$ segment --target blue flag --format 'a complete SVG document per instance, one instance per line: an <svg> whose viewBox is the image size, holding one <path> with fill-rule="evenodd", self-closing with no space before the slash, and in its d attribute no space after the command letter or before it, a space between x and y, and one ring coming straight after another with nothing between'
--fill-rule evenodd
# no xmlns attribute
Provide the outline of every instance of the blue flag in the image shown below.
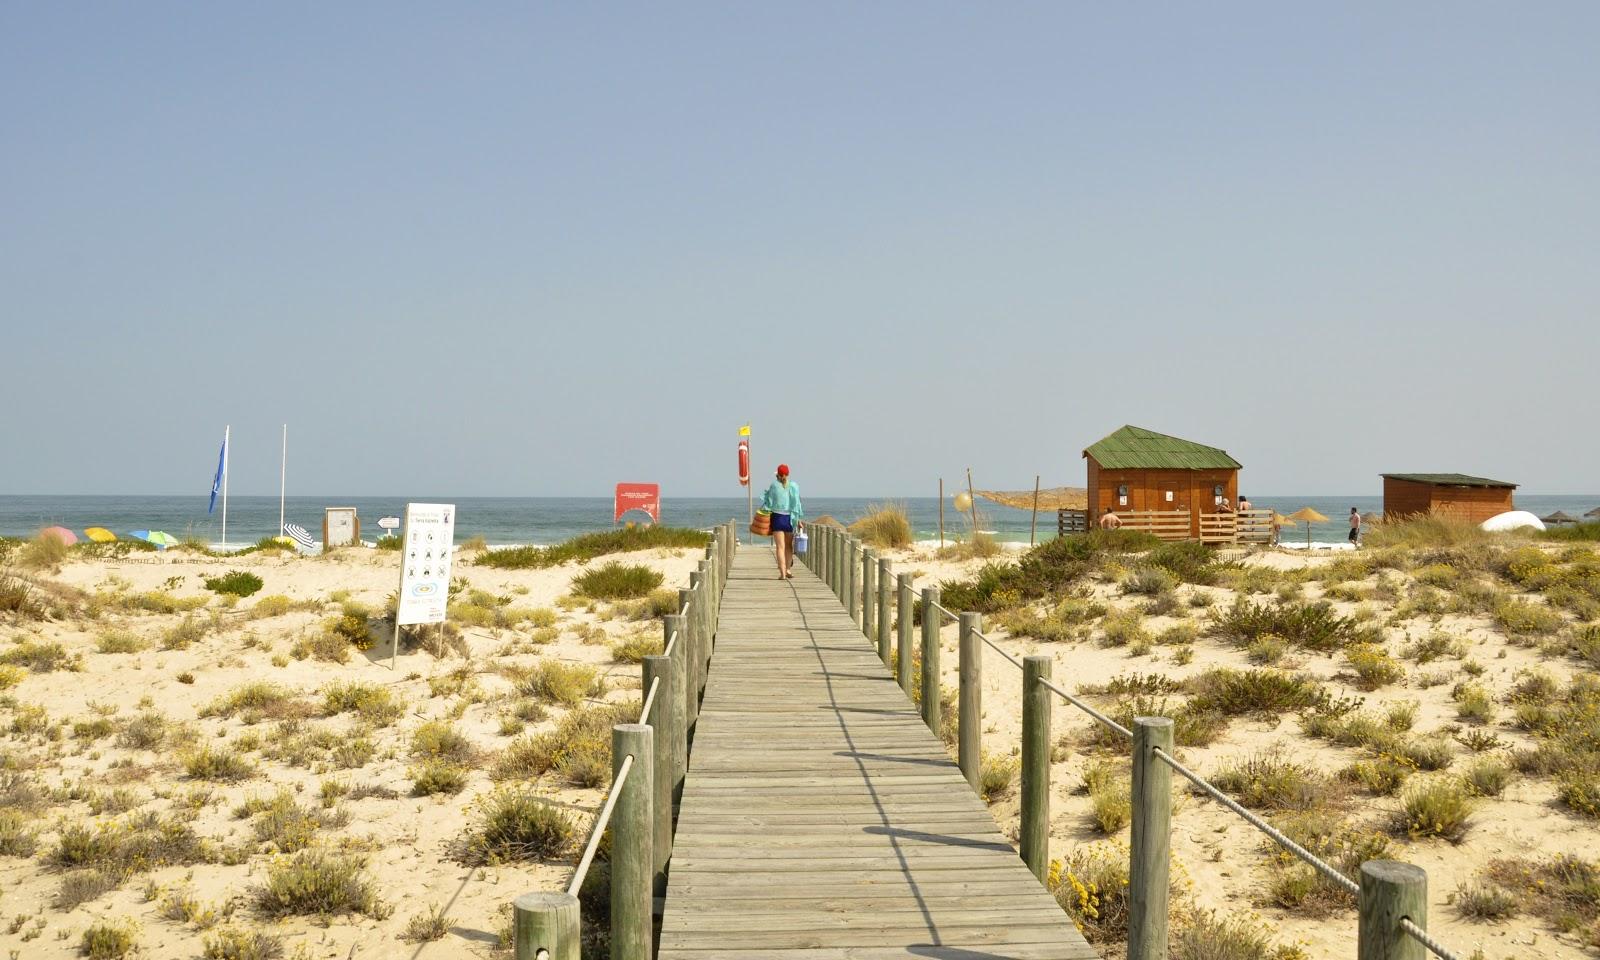
<svg viewBox="0 0 1600 960"><path fill-rule="evenodd" d="M221 490L225 468L227 439L226 432L219 455L219 459L216 472L211 490L208 514L214 513L217 498Z"/></svg>

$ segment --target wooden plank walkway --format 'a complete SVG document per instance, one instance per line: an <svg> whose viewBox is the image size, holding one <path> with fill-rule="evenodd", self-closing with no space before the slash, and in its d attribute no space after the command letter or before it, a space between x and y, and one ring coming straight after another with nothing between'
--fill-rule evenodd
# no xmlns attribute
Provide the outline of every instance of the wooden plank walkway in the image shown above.
<svg viewBox="0 0 1600 960"><path fill-rule="evenodd" d="M914 957L950 960L1079 960L1096 956L1062 910L1029 872L945 751L828 588L805 567L796 565L793 581L778 581L769 549L745 546L738 552L723 599L718 637L683 794L659 942L660 960L791 960L875 960Z"/></svg>

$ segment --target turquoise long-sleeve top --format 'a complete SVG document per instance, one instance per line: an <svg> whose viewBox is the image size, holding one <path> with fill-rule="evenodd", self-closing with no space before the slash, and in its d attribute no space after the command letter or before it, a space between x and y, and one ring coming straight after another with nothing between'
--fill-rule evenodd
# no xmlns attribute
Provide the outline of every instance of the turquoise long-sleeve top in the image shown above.
<svg viewBox="0 0 1600 960"><path fill-rule="evenodd" d="M786 484L774 479L764 493L762 500L762 508L773 513L787 514L797 521L803 517L803 509L797 482L791 479Z"/></svg>

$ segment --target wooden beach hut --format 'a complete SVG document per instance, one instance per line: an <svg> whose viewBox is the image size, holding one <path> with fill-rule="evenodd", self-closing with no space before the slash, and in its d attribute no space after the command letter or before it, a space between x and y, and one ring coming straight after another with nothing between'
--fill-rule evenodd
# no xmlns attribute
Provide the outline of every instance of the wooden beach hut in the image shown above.
<svg viewBox="0 0 1600 960"><path fill-rule="evenodd" d="M1202 517L1216 516L1222 499L1237 504L1240 463L1221 449L1127 424L1086 448L1088 520L1093 525L1108 507L1122 517L1124 526L1147 530L1166 539L1211 539L1202 535ZM1227 517L1227 538L1234 539L1233 517Z"/></svg>
<svg viewBox="0 0 1600 960"><path fill-rule="evenodd" d="M1384 516L1386 520L1426 514L1440 514L1477 523L1514 509L1513 493L1517 485L1513 483L1454 473L1386 474L1381 475L1384 482Z"/></svg>

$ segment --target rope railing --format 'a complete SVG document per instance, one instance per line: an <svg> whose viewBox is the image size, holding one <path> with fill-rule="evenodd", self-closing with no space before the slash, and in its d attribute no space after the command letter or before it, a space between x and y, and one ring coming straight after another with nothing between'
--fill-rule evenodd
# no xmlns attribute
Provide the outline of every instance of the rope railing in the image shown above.
<svg viewBox="0 0 1600 960"><path fill-rule="evenodd" d="M581 889L598 848L599 843L610 822L622 789L633 766L635 759L634 755L627 755L623 760L608 792L603 806L592 827L590 835L567 889L568 894L576 896Z"/></svg>
<svg viewBox="0 0 1600 960"><path fill-rule="evenodd" d="M936 735L941 725L938 663L942 617L961 623L958 704L958 762L964 776L977 788L982 754L982 649L985 645L1022 672L1023 694L1020 855L1042 882L1048 870L1050 700L1046 690L1133 743L1133 813L1129 883L1139 892L1131 898L1128 960L1166 960L1171 819L1171 774L1176 772L1200 792L1252 826L1336 888L1357 899L1362 957L1399 960L1411 939L1443 960L1460 959L1426 932L1426 873L1416 866L1392 861L1363 862L1359 883L1240 804L1173 756L1175 727L1170 719L1139 717L1132 730L1050 680L1052 655L1015 656L982 631L980 614L954 612L939 602L937 588L923 589L923 719ZM822 528L816 553L806 561L856 617L870 640L877 631L879 652L888 663L889 650L883 634L890 620L880 598L878 624L871 623L871 583L889 576L889 562L862 550L859 541L836 529ZM903 622L914 615L903 576L900 615ZM908 655L902 631L900 656Z"/></svg>
<svg viewBox="0 0 1600 960"><path fill-rule="evenodd" d="M617 960L648 960L653 956L654 904L663 896L673 837L673 798L686 776L688 748L708 672L721 598L736 551L735 526L731 523L716 527L704 558L690 575L688 588L680 591L678 610L663 619L663 652L642 658L644 692L637 723L621 723L612 727L613 778L564 892L528 892L513 900L513 944L515 960L577 957L582 928L578 898L606 831L612 832L610 891L611 956Z"/></svg>
<svg viewBox="0 0 1600 960"><path fill-rule="evenodd" d="M1442 960L1460 960L1457 954L1445 947L1414 923L1407 917L1402 917L1399 923L1400 929Z"/></svg>

